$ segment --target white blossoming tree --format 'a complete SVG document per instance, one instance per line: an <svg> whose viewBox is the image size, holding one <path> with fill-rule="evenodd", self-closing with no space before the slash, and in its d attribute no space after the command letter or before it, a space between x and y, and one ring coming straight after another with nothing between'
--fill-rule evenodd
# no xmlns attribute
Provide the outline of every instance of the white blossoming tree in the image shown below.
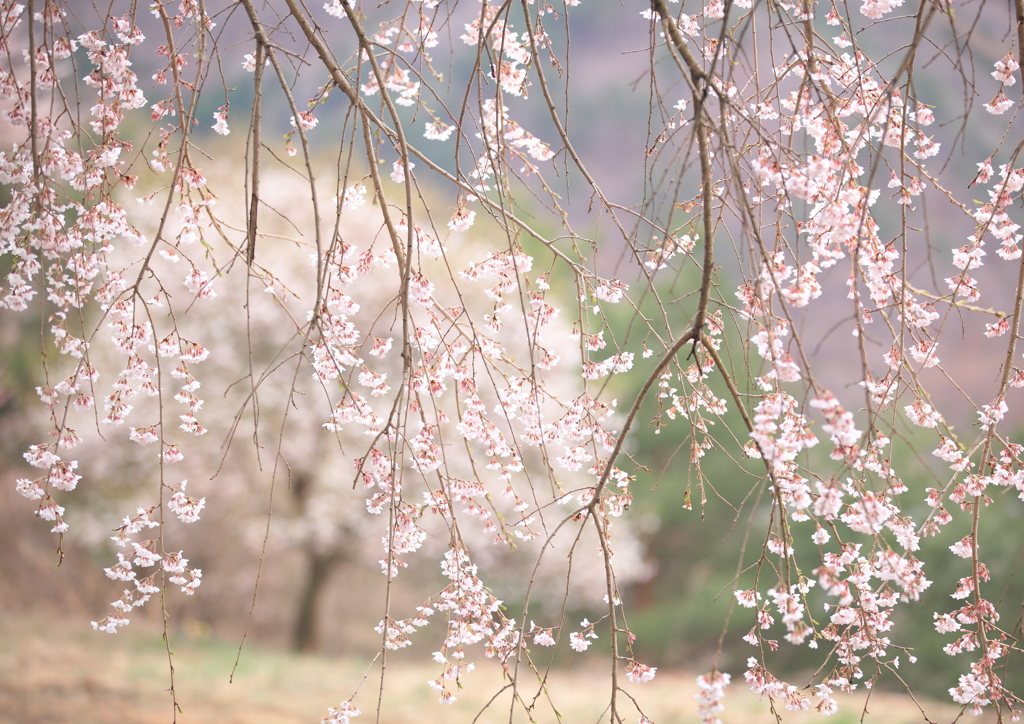
<svg viewBox="0 0 1024 724"><path fill-rule="evenodd" d="M960 6L944 0L867 0L860 5L734 0L612 8L590 3L330 3L308 7L295 0L157 3L147 10L115 0L104 17L59 1L0 2L0 80L7 147L0 155L0 306L38 321L38 396L50 430L23 453L30 470L16 485L60 541L75 534L64 515L88 480L78 462L113 440L140 445L151 468L138 506L108 510L119 552L105 572L124 593L94 628L113 634L157 593L193 593L204 579L190 561L188 531L200 525L206 500L179 481L197 436L226 438L251 411L254 441L276 466L290 428L260 439L259 405L319 407L318 441L290 449L333 447L323 461L363 493L359 511L382 541L381 660L433 620L444 629L434 689L450 705L480 658L496 659L512 684L508 707L531 709L533 677L560 643L575 656L608 656L610 720L651 722L621 681L648 682L656 670L640 658L622 593L625 581L641 577L642 556L627 555L629 506L650 491L646 449L631 442L644 421L680 450L687 468L661 484L686 486L686 507L731 506L748 539L731 584L751 649L743 678L773 707L836 712L835 694L893 679L920 641L902 639L898 612L932 619L947 654L969 660L948 692L966 711L1018 717L1019 639L984 552L1000 545L997 510L1022 506L1018 348L1024 277L1015 207L1024 189L1016 80L1024 47L1024 4ZM597 621L530 617L542 564L557 557L571 584L575 560L597 548L604 609ZM234 416L203 409L204 371L223 347L246 393ZM492 545L529 559L504 573L523 576L514 618L477 566ZM439 563L446 583L416 608L399 611L391 594L406 567ZM730 676L717 665L698 679L700 716L715 722ZM816 664L810 680L786 681L774 663L779 646L806 648ZM957 570L949 606L924 612L920 599L942 569ZM738 499L703 468L709 459L732 459L746 487ZM349 722L365 705L342 693L324 722ZM275 314L272 346L251 319ZM307 268L279 250L283 239L313 261ZM342 503L302 497L316 515ZM916 452L920 475L893 465ZM439 552L423 547L430 530L444 542ZM615 29L602 37L593 26L610 17ZM926 557L925 538L948 540Z"/></svg>

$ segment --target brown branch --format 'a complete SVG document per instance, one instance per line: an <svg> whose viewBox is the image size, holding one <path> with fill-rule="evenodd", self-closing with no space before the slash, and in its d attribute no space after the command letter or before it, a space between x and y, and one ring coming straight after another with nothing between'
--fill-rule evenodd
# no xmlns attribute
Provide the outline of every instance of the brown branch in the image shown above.
<svg viewBox="0 0 1024 724"><path fill-rule="evenodd" d="M259 198L261 143L262 81L265 59L265 48L263 42L257 38L257 46L255 58L254 98L252 116L252 143L253 151L251 193L249 211L247 222L247 261L250 267L253 265L257 230L257 223Z"/></svg>
<svg viewBox="0 0 1024 724"><path fill-rule="evenodd" d="M1014 0L1016 15L1017 31L1018 53L1018 64L1024 69L1024 0Z"/></svg>
<svg viewBox="0 0 1024 724"><path fill-rule="evenodd" d="M323 253L318 195L316 189L315 176L312 166L312 156L307 139L300 120L300 112L291 92L285 75L278 61L275 51L266 34L252 0L241 0L251 23L258 44L257 51L262 46L278 77L281 88L284 92L294 119L295 128L299 136L303 152L310 190L310 198L313 208L313 216L315 239L317 254L317 279L316 300L313 306L313 318L310 324L315 324L318 318L323 291L324 277L322 258Z"/></svg>
<svg viewBox="0 0 1024 724"><path fill-rule="evenodd" d="M706 76L690 52L676 26L669 16L664 0L652 0L652 6L661 16L666 29L676 44L676 48L690 69L694 108L694 123L697 135L700 155L702 190L702 213L704 236L704 256L702 264L702 276L697 311L688 327L665 353L642 387L624 423L602 474L595 488L594 498L588 507L592 514L600 498L600 494L607 482L613 466L643 402L654 383L686 343L700 341L710 297L713 273L714 222L712 208L712 191L711 160L706 117L704 113L705 88L709 87Z"/></svg>
<svg viewBox="0 0 1024 724"><path fill-rule="evenodd" d="M331 78L363 116L364 120L372 120L376 126L381 127L388 135L396 137L404 147L404 136L400 128L396 130L388 128L382 121L373 116L360 97L358 91L348 79L324 41L317 32L295 0L286 0L289 11L298 24L306 38L316 51L325 67L331 74ZM398 232L390 218L375 161L375 156L368 148L368 161L375 192L377 196L399 265L404 278L406 275L405 251L399 241ZM382 81L378 80L384 96L388 96ZM352 10L349 5L346 12L351 16ZM409 233L412 234L413 225L409 223ZM252 0L242 0L248 4ZM372 59L373 53L367 53Z"/></svg>
<svg viewBox="0 0 1024 724"><path fill-rule="evenodd" d="M709 120L705 117L705 104L709 90L713 89L713 85L690 50L677 25L671 16L664 0L652 0L652 8L661 15L662 23L676 50L683 59L690 73L690 83L694 108L694 124L698 142L701 178L703 232L705 241L702 279L697 314L693 323L698 332L703 325L704 318L709 300L713 270L713 245L714 223L712 207L712 186L711 157L707 125Z"/></svg>

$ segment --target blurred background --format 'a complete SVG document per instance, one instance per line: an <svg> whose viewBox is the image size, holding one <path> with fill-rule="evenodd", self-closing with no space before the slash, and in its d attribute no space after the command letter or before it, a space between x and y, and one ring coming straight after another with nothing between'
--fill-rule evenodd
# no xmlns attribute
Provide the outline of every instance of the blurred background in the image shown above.
<svg viewBox="0 0 1024 724"><path fill-rule="evenodd" d="M360 688L367 713L377 700L379 635L375 632L386 591L379 564L380 532L366 514L362 491L352 489L352 443L338 445L322 429L324 408L289 355L302 343L274 315L289 303L247 288L242 274L217 280L218 294L239 299L253 292L249 319L204 318L202 309L189 309L187 323L199 338L216 340L202 374L210 432L184 464L191 495L206 497L206 510L188 534L190 564L203 570L203 584L192 597L173 595L134 614L133 623L115 637L93 633L87 624L104 616L120 587L102 574L116 558L110 531L152 495L155 469L148 449L110 439L103 452L80 458L81 485L68 509L69 532L59 568L55 538L14 490L14 480L29 473L21 453L45 435L46 421L34 388L41 384L39 314L0 314L0 721L168 721L170 676L164 632L170 640L183 721L310 721ZM741 691L750 647L740 639L754 623L746 610L734 610L732 591L753 585L746 568L758 558L769 512L758 462L742 460L743 434L722 435L701 462L705 485L690 467L690 430L680 421L658 431L658 403L651 398L642 410L626 449L636 460L633 508L625 519L617 566L637 658L660 672L644 692L657 723L695 721L692 678L714 666L734 676L726 721L772 721L769 709ZM581 10L573 20L573 60L562 79L570 133L604 191L610 198L637 198L661 168L633 162L646 156L651 108L649 30L632 7ZM968 564L929 569L933 584L919 603L899 607L892 644L912 648L918 662L880 680L872 702L860 697L840 720L858 721L864 706L882 721L921 720L915 703L896 693L909 686L936 717L956 711L943 704L966 662L942 654L931 613L950 610L949 595ZM452 709L439 709L425 681L438 673L428 662L444 634L435 624L418 632L412 648L390 654L384 721L469 721L488 701L474 691ZM1014 497L986 509L986 528L1000 536L983 550L994 580L1006 582L996 596L1005 626L1019 632L1023 603L1024 512ZM920 97L934 98L941 125L936 138L958 149L944 174L968 180L1006 123L983 115L963 134L960 89L935 73L918 79ZM607 656L570 651L566 636L550 655L551 676L566 681L566 700L537 706L537 721L597 720L606 700ZM831 335L850 316L842 293L827 294L801 324L824 383L850 395L848 382L858 374L848 326ZM576 232L592 241L597 267L634 285L642 282L623 260L624 245L601 213L593 212L587 187L566 167L562 191ZM228 150L210 131L195 135L222 159L240 158L251 89L239 67L247 36L243 26L225 24L225 83L234 113ZM909 488L904 510L915 517L925 510L923 489L944 484L930 455L935 439L907 426L893 446L892 464ZM982 400L995 383L971 369L995 370L984 347L945 367L967 392L962 400L950 385L943 408L958 427L974 425L972 399ZM518 621L529 556L480 555L481 576ZM972 230L959 214L940 207L916 210L925 238L943 264ZM582 566L567 602L566 625L602 616L603 584L596 555ZM392 611L411 611L445 583L437 564L411 566L391 592ZM564 560L541 572L529 616L537 620L562 615ZM205 168L225 217L244 218L244 201L228 192L238 173L237 161L211 160ZM280 262L282 279L298 288L309 281L308 247L270 242L259 250ZM776 673L797 684L810 680L822 657L784 642L773 658ZM280 209L301 209L306 189L283 173L267 178ZM638 358L636 371L610 380L609 397L634 400L653 363ZM555 146L556 135L540 103L517 109L519 122ZM621 347L637 347L633 311L623 306L606 323ZM924 561L967 533L970 521L960 515L939 537L922 540ZM322 127L309 135L319 153L332 154L331 112L342 115L339 98L319 111ZM1003 47L1006 27L995 13L974 30L977 48ZM977 275L987 288L1012 293L1014 272L992 265ZM663 298L679 297L696 286L694 270L658 282ZM719 276L724 298L739 283L740 253L724 255ZM244 378L253 360L259 368L280 370L266 380L255 408ZM415 556L437 561L448 543L438 533ZM494 232L482 224L451 250L469 259L476 235ZM300 220L268 220L267 234L289 235ZM199 117L210 119L223 100L210 92L200 104ZM323 79L301 76L295 96L311 97ZM288 130L286 113L266 119L276 142ZM507 703L487 710L480 721L508 721ZM573 285L551 280L564 305L573 305ZM454 200L427 192L445 219ZM479 676L501 689L500 675L483 664ZM820 620L824 598L811 593L808 609ZM1024 685L1018 666L1005 671L1011 687ZM950 347L967 343L961 330L949 329ZM719 425L741 431L739 418L726 414ZM890 38L906 31L905 22L885 25ZM730 330L728 343L742 347L742 330ZM681 86L659 90L665 97L686 95ZM348 234L372 236L354 219ZM562 231L541 221L538 229L552 237ZM808 529L803 560L813 560ZM454 58L451 73L457 76L465 59ZM645 298L638 309L653 312L653 300Z"/></svg>

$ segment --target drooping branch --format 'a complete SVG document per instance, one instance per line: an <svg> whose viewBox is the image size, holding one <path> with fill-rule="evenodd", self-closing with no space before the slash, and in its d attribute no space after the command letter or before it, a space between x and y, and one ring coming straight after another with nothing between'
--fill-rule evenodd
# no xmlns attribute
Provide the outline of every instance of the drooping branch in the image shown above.
<svg viewBox="0 0 1024 724"><path fill-rule="evenodd" d="M1018 52L1017 61L1020 67L1024 68L1024 0L1014 0L1014 4L1016 17L1016 24Z"/></svg>
<svg viewBox="0 0 1024 724"><path fill-rule="evenodd" d="M674 28L676 46L690 70L694 113L694 124L699 146L702 206L702 222L704 238L701 280L697 308L687 328L666 351L641 388L624 422L606 466L595 488L595 497L590 506L592 511L611 473L613 464L621 450L627 435L648 393L663 372L686 344L699 342L702 334L713 285L714 265L714 233L713 190L711 158L704 102L707 94L706 76L690 52L668 13L664 0L652 0L652 8L661 15L663 23L670 35Z"/></svg>
<svg viewBox="0 0 1024 724"><path fill-rule="evenodd" d="M250 140L252 145L252 160L250 200L247 222L247 261L251 268L254 260L256 239L258 226L260 163L262 148L261 123L262 119L262 79L265 62L265 49L263 41L258 39L255 57L254 84L254 97L252 115L252 124Z"/></svg>
<svg viewBox="0 0 1024 724"><path fill-rule="evenodd" d="M372 139L367 139L368 127L371 122L395 138L402 149L406 147L402 130L387 127L372 114L359 95L358 91L351 83L323 40L302 9L294 0L286 0L291 16L295 19L306 38L316 51L324 66L329 72L333 81L359 111L363 119L367 159L375 194L380 201L380 205L403 280L407 277L406 253L395 224L390 217L383 188L377 168L376 155L373 149ZM381 87L386 99L387 93L382 82ZM413 225L409 223L409 233L411 237ZM368 55L373 58L372 52Z"/></svg>

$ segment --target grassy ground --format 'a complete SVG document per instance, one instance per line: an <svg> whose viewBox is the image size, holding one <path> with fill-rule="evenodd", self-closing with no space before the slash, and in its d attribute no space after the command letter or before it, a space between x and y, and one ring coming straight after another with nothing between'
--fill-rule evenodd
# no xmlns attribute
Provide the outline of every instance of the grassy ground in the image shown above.
<svg viewBox="0 0 1024 724"><path fill-rule="evenodd" d="M84 623L18 615L0 617L0 724L70 723L79 724L168 724L175 719L170 702L168 657L158 632L135 623L115 636L93 633ZM175 688L182 711L175 720L183 724L281 724L319 721L329 707L351 696L366 671L366 661L299 655L247 645L232 684L228 682L238 645L182 633L174 645ZM429 652L403 652L399 662L389 665L381 721L387 724L431 724L471 722L503 684L499 670L484 659L453 706L441 706L425 683L439 674L438 667L421 664ZM552 672L553 702L538 700L534 721L558 723L553 704L567 724L598 722L607 704L607 675L603 667ZM696 722L693 677L690 673L660 671L653 682L640 686L626 685L656 724ZM722 718L728 724L774 722L767 702L758 701L739 678L729 689ZM909 697L877 693L868 701L866 721L890 724L926 721ZM355 702L365 713L356 722L373 722L379 683L379 667L371 668ZM509 691L504 692L475 720L481 724L508 722ZM866 699L843 697L840 712L828 724L849 724L860 721ZM959 710L944 704L922 702L932 722L952 722ZM817 714L782 711L784 721L797 723L820 719ZM522 693L529 698L537 690L536 675L525 675ZM623 720L636 723L638 715L630 708ZM601 661L596 655L588 655L588 667ZM526 715L516 715L514 722L528 722Z"/></svg>

